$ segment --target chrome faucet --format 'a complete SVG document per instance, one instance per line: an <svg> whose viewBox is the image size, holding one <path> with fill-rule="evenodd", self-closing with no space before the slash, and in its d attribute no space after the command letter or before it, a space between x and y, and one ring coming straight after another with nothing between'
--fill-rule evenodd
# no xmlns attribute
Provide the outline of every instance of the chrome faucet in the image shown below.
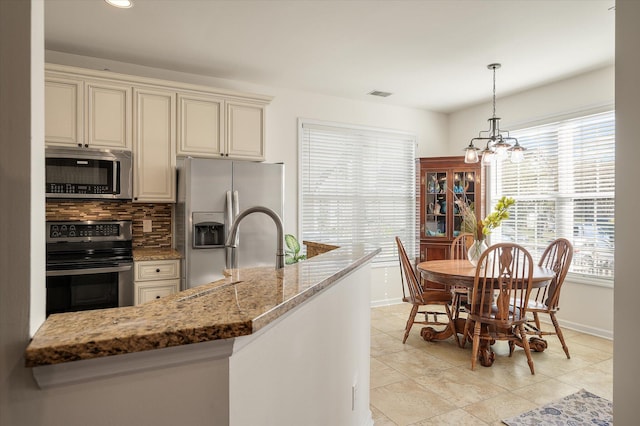
<svg viewBox="0 0 640 426"><path fill-rule="evenodd" d="M284 238L283 225L281 220L277 213L267 207L259 206L255 206L247 209L240 213L233 222L225 243L226 248L236 249L238 243L236 240L239 225L243 218L252 213L258 212L265 213L273 219L277 229L277 238L276 259L275 268L279 269L284 267ZM227 256L227 269L237 268L237 257L232 253L231 256Z"/></svg>

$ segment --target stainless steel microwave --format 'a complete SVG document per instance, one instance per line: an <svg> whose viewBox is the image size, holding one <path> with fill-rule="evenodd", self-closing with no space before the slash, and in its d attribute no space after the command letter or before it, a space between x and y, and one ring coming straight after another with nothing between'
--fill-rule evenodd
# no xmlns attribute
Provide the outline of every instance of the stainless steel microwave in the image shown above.
<svg viewBox="0 0 640 426"><path fill-rule="evenodd" d="M45 179L46 183L45 192L47 198L100 199L119 199L128 200L132 199L132 157L130 151L76 149L72 148L45 148Z"/></svg>

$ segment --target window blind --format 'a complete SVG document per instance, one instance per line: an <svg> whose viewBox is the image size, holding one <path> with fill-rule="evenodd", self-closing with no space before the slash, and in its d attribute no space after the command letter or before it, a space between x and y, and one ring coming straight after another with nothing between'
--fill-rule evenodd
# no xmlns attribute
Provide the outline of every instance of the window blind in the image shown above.
<svg viewBox="0 0 640 426"><path fill-rule="evenodd" d="M300 163L301 233L304 240L340 245L362 243L383 249L372 263L398 262L395 235L400 237L408 251L414 251L415 229L415 136L397 132L308 122L303 120L301 124Z"/></svg>
<svg viewBox="0 0 640 426"><path fill-rule="evenodd" d="M517 202L511 212L511 217L492 233L491 243L511 241L524 245L535 257L539 258L547 244L557 237L568 238L574 244L574 258L569 272L613 280L614 263L615 113L611 111L519 130L512 133L527 150L524 163L514 164L507 161L490 166L490 209L494 206L498 198L504 195L514 197Z"/></svg>

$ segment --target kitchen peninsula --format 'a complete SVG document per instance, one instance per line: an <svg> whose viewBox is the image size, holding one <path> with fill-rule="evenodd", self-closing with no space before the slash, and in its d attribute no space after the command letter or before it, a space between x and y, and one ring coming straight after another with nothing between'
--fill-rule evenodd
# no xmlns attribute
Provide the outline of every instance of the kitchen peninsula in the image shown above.
<svg viewBox="0 0 640 426"><path fill-rule="evenodd" d="M381 250L355 246L342 247L279 270L268 267L234 270L224 279L138 306L50 315L25 351L25 364L30 367L43 393L52 393L64 386L55 399L77 400L73 412L59 411L53 403L44 409L47 419L57 419L49 424L93 424L105 409L98 401L111 401L108 424L224 424L235 425L258 424L368 424L370 419L368 393L369 386L370 260Z"/></svg>

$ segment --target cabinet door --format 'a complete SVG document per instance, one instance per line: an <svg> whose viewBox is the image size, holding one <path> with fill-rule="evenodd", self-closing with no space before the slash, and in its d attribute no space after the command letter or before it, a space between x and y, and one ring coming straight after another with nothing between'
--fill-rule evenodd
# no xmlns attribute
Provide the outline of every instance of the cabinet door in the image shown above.
<svg viewBox="0 0 640 426"><path fill-rule="evenodd" d="M83 82L79 80L70 79L47 76L45 80L45 143L48 145L56 145L77 147L84 145L83 132Z"/></svg>
<svg viewBox="0 0 640 426"><path fill-rule="evenodd" d="M476 214L476 219L478 222L481 218L480 214L482 209L480 203L481 198L480 189L479 174L475 170L463 169L454 169L453 174L453 185L452 189L454 196L454 200L469 205ZM454 201L453 208L453 231L452 235L455 239L461 232L461 227L463 218L458 207Z"/></svg>
<svg viewBox="0 0 640 426"><path fill-rule="evenodd" d="M175 96L174 92L142 88L135 88L134 93L134 152L135 158L134 181L134 202L175 202Z"/></svg>
<svg viewBox="0 0 640 426"><path fill-rule="evenodd" d="M421 179L421 189L424 194L424 205L421 207L425 210L420 215L425 219L421 225L421 238L426 238L438 237L447 238L448 222L449 215L447 213L450 195L447 187L449 174L448 170L435 170L427 169L423 171Z"/></svg>
<svg viewBox="0 0 640 426"><path fill-rule="evenodd" d="M144 303L177 293L179 286L179 279L175 280L150 281L141 283L135 283L135 291L134 304L136 305Z"/></svg>
<svg viewBox="0 0 640 426"><path fill-rule="evenodd" d="M86 92L87 142L90 147L101 148L131 149L131 87L114 83L96 82L88 81L86 85Z"/></svg>
<svg viewBox="0 0 640 426"><path fill-rule="evenodd" d="M265 112L264 105L246 102L232 101L226 101L226 130L227 134L226 147L226 156L236 159L243 159L261 161L265 160L264 150Z"/></svg>
<svg viewBox="0 0 640 426"><path fill-rule="evenodd" d="M219 157L223 155L222 145L223 139L223 99L210 96L205 96L178 94L178 138L177 151L178 155L191 155L203 157Z"/></svg>

